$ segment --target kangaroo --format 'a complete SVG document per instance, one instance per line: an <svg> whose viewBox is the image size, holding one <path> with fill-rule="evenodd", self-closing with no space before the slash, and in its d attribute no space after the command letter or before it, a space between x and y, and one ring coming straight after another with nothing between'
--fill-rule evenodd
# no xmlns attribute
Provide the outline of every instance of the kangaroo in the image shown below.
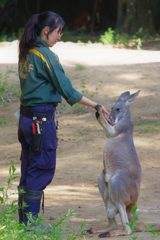
<svg viewBox="0 0 160 240"><path fill-rule="evenodd" d="M135 101L140 91L140 90L130 96L130 92L125 92L121 94L116 104L112 107L111 112L109 118L112 124L112 125L107 122L102 113L102 105L97 105L96 117L98 121L104 130L108 139L104 150L103 157L104 170L103 170L98 179L98 184L99 190L105 205L108 219L109 225L105 230L100 230L92 228L87 231L89 234L96 233L103 233L98 236L101 238L106 237L106 238L110 237L130 235L131 231L130 227L125 223L132 221L132 217L131 212L132 208L137 202L140 190L141 179L142 173L141 167L135 147L133 140L133 127L132 116L129 104ZM141 222L136 225L136 231L141 231L146 230L146 224ZM119 212L121 220L122 225L122 229L118 229L118 226L116 220L116 216ZM160 224L156 224L154 228L155 232L160 230ZM100 114L106 124L106 128L103 124L100 118Z"/></svg>

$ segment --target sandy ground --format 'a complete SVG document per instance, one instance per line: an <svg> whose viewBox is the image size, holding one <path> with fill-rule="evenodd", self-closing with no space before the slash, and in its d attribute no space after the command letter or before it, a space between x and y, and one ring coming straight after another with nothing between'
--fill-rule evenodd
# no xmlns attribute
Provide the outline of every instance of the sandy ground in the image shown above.
<svg viewBox="0 0 160 240"><path fill-rule="evenodd" d="M74 87L80 91L83 91L86 96L104 105L109 111L120 95L120 94L126 91L133 93L141 89L140 94L135 102L131 107L135 126L134 131L134 140L136 148L142 167L142 178L141 189L138 201L138 208L141 213L139 218L146 222L160 222L160 191L159 187L160 183L159 173L160 169L160 120L160 86L159 82L160 72L160 63L159 44L149 46L144 50L139 51L130 49L122 49L96 44L89 45L59 42L52 50L58 55L66 74L71 80ZM57 163L56 172L53 181L45 190L45 212L46 224L48 224L51 216L58 220L60 214L64 215L69 209L73 209L77 214L71 222L77 231L82 220L86 220L89 227L93 226L105 228L108 224L104 205L98 190L97 181L100 174L103 168L103 152L107 139L95 118L93 109L66 106L64 99L63 104L59 105L58 110L60 113L59 118L60 130L58 131L59 145L57 151ZM8 178L8 170L11 163L14 163L19 173L20 171L20 164L19 160L20 150L20 145L17 139L17 124L14 114L19 106L18 101L0 109L0 118L5 118L10 122L0 130L0 185L3 186ZM8 83L19 84L17 72L17 41L10 43L0 44L0 70L4 76L9 69L13 72L9 74ZM86 239L98 239L98 234L86 236ZM131 239L128 235L127 237L111 238L113 239ZM144 239L151 239L151 235L145 234ZM121 224L119 216L117 216L118 223ZM137 239L142 239L142 232ZM15 189L18 184L18 179L15 183ZM18 196L14 194L14 199Z"/></svg>

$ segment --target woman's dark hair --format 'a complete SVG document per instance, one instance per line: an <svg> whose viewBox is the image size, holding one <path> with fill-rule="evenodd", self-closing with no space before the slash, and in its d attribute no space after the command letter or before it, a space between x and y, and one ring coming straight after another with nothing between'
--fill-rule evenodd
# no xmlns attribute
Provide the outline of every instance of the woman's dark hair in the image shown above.
<svg viewBox="0 0 160 240"><path fill-rule="evenodd" d="M38 42L37 38L40 34L43 28L47 26L49 27L49 31L48 34L58 27L60 27L59 31L62 32L65 28L65 23L61 17L57 14L53 12L48 11L40 14L36 14L31 17L24 30L20 38L19 45L19 61L24 60L22 59L26 60L26 57L30 48L30 47L35 46L39 47L44 44L40 43L42 42ZM48 37L48 35L47 34L47 39Z"/></svg>

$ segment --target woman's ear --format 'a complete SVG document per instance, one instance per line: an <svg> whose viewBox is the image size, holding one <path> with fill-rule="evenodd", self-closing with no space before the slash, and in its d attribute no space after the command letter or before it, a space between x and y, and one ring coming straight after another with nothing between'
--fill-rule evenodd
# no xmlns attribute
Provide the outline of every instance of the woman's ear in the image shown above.
<svg viewBox="0 0 160 240"><path fill-rule="evenodd" d="M49 26L46 26L43 30L45 35L48 35L49 30Z"/></svg>

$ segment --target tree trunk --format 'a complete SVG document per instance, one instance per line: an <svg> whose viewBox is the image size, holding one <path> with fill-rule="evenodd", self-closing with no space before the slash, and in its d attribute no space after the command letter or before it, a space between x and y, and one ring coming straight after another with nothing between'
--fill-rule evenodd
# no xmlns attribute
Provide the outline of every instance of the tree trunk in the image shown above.
<svg viewBox="0 0 160 240"><path fill-rule="evenodd" d="M93 32L94 28L95 19L97 6L98 2L98 0L94 0L94 5L92 17L91 22L91 26L90 31Z"/></svg>
<svg viewBox="0 0 160 240"><path fill-rule="evenodd" d="M41 5L40 0L37 0L37 14L41 13L40 12L40 3Z"/></svg>
<svg viewBox="0 0 160 240"><path fill-rule="evenodd" d="M153 23L152 14L152 0L126 0L127 7L125 20L124 25L124 31L128 33L133 34L137 32L139 28L143 28L143 32L150 33L154 33L155 31Z"/></svg>
<svg viewBox="0 0 160 240"><path fill-rule="evenodd" d="M117 15L117 17L116 28L120 29L123 25L124 24L125 14L125 10L126 0L118 0Z"/></svg>

